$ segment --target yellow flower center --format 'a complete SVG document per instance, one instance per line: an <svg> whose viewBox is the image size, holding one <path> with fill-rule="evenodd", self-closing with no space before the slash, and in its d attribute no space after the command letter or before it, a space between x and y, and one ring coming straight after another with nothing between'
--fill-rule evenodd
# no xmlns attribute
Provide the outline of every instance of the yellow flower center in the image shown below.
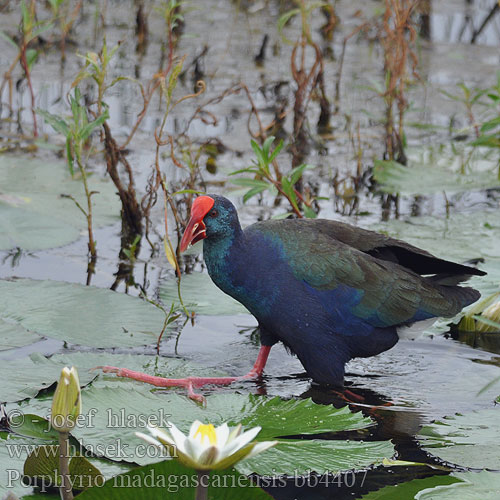
<svg viewBox="0 0 500 500"><path fill-rule="evenodd" d="M199 433L201 442L203 442L205 437L208 437L209 443L212 445L216 445L217 441L217 439L215 429L213 425L211 424L200 424L194 435L195 439Z"/></svg>

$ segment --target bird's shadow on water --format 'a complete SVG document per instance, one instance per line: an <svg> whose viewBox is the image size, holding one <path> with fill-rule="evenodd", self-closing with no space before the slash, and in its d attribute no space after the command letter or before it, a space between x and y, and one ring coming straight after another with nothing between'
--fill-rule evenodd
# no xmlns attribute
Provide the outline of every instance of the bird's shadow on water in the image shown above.
<svg viewBox="0 0 500 500"><path fill-rule="evenodd" d="M316 404L331 405L337 408L348 406L354 412L359 411L372 419L373 425L365 429L322 434L317 436L293 436L304 439L318 438L330 440L373 441L391 440L396 452L395 457L386 457L405 461L422 463L427 465L393 466L380 466L358 471L348 471L323 475L313 474L299 478L294 477L286 478L286 486L283 480L263 489L277 500L302 500L358 498L362 495L389 485L394 485L415 479L419 479L439 474L444 475L450 473L442 468L443 464L439 460L422 450L415 436L422 425L422 415L417 411L394 406L390 396L365 388L358 387L352 382L348 382L343 389L313 384L298 397L303 398L311 398ZM266 379L262 378L257 383L259 393L266 394ZM302 373L280 378L307 379L307 375Z"/></svg>

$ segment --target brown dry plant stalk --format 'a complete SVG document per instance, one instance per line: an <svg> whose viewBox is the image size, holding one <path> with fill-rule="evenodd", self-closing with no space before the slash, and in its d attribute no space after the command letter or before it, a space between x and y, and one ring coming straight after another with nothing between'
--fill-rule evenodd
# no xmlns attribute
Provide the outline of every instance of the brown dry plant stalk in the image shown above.
<svg viewBox="0 0 500 500"><path fill-rule="evenodd" d="M330 114L330 108L323 81L324 64L322 51L312 38L309 23L309 17L311 13L311 9L305 0L297 0L300 13L302 26L301 35L294 45L291 57L291 72L297 87L295 92L294 109L292 151L292 169L302 164L307 153L308 147L308 141L305 128L307 111L310 101L317 91L318 92L321 111L320 125L325 129L328 125ZM308 63L307 51L312 49L313 56L312 63ZM297 186L300 192L302 186Z"/></svg>
<svg viewBox="0 0 500 500"><path fill-rule="evenodd" d="M386 105L385 134L386 158L390 160L396 159L402 163L406 163L406 159L403 146L404 140L404 114L408 106L406 95L407 88L411 82L410 78L420 79L416 68L418 61L415 51L415 45L417 33L412 15L420 0L385 0L385 9L381 28L379 32L379 39L384 52L385 91L383 95ZM397 115L397 123L394 116Z"/></svg>

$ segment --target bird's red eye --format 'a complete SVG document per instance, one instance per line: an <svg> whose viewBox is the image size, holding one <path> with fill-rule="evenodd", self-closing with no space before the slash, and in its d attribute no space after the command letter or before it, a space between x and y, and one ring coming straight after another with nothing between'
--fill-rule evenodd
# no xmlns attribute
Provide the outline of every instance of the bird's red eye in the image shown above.
<svg viewBox="0 0 500 500"><path fill-rule="evenodd" d="M217 217L218 213L216 210L212 210L209 214L209 216L213 218L216 217Z"/></svg>

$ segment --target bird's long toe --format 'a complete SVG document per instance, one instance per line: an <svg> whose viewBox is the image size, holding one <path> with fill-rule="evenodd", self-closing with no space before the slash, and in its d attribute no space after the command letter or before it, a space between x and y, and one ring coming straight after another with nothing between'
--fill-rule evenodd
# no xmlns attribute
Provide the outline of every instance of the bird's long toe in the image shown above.
<svg viewBox="0 0 500 500"><path fill-rule="evenodd" d="M183 387L187 389L188 397L203 404L206 402L205 397L194 392L194 388L201 388L207 385L219 385L223 386L228 385L240 379L249 379L248 374L244 377L191 377L175 379L155 376L125 368L105 365L106 366L98 366L92 369L98 369L105 373L112 373L120 377L128 378L153 385L157 387Z"/></svg>

